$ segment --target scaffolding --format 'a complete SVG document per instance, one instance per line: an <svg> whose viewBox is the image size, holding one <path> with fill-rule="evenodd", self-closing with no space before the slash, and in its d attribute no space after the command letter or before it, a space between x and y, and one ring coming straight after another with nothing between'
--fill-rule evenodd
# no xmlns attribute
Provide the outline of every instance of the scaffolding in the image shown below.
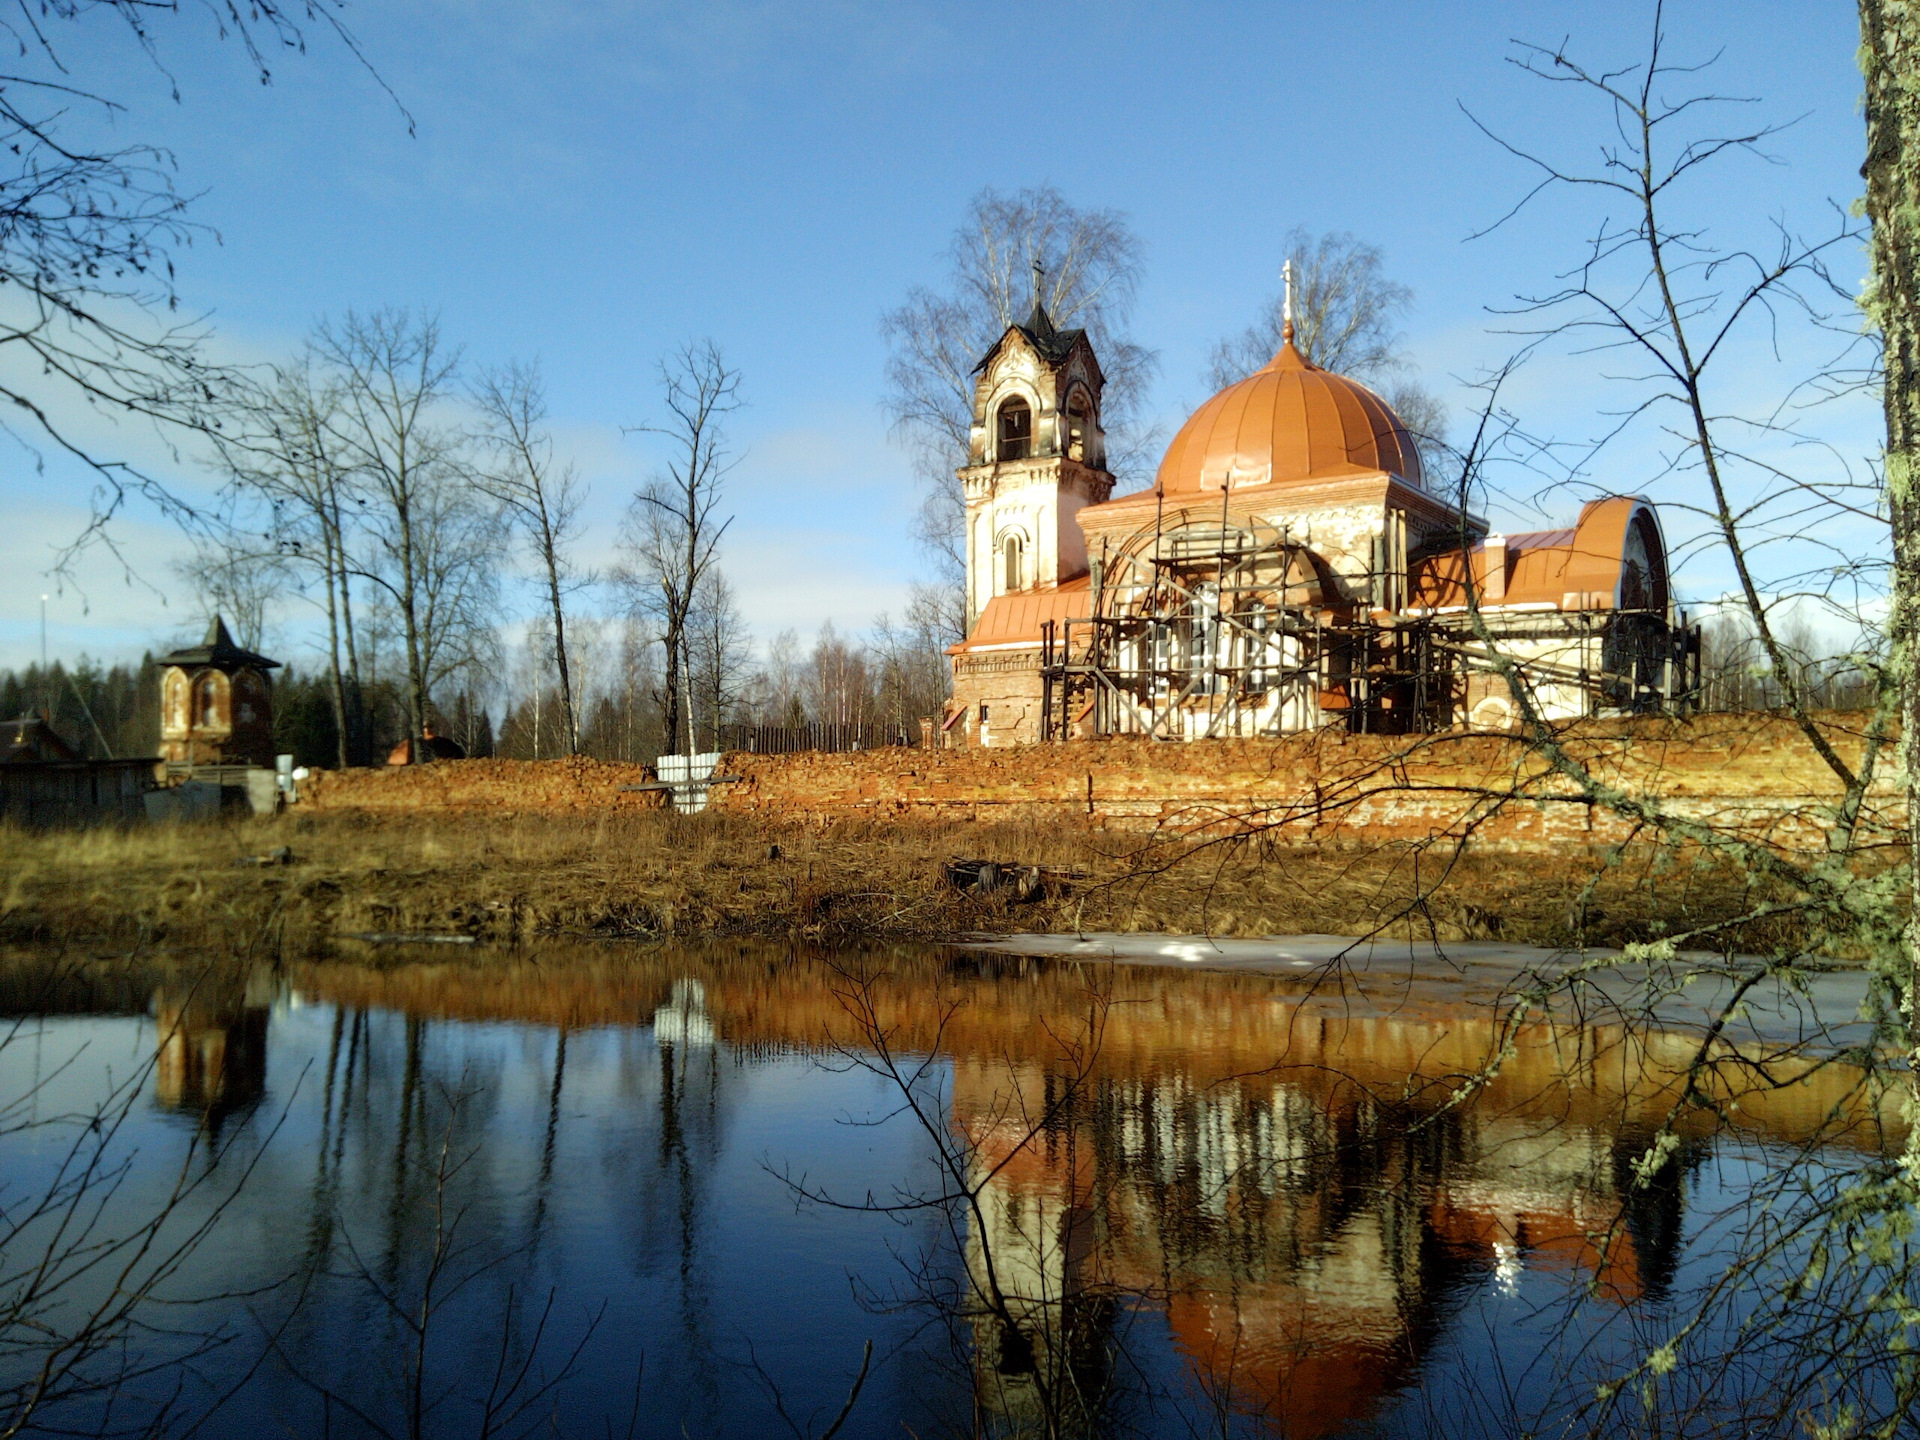
<svg viewBox="0 0 1920 1440"><path fill-rule="evenodd" d="M1464 608L1425 609L1412 605L1404 526L1388 526L1363 577L1336 577L1290 530L1255 521L1235 525L1223 514L1220 523L1163 529L1160 519L1091 564L1089 614L1044 624L1042 643L1042 738L1139 734L1165 740L1281 734L1338 725L1357 733L1428 733L1466 723L1476 702L1508 692L1498 661L1519 665L1543 710L1553 714L1684 713L1695 704L1700 681L1700 632L1674 610L1505 610L1485 601L1478 628Z"/></svg>

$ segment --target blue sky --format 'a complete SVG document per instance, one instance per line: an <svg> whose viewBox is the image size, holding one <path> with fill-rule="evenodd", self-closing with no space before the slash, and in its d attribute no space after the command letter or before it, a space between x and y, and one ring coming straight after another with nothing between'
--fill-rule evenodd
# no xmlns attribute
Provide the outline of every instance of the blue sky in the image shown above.
<svg viewBox="0 0 1920 1440"><path fill-rule="evenodd" d="M1161 358L1151 406L1170 433L1205 394L1200 377L1211 342L1246 323L1274 286L1281 237L1294 226L1350 231L1378 245L1417 298L1406 339L1426 381L1441 392L1512 346L1490 310L1549 284L1594 216L1578 202L1549 201L1486 238L1468 241L1526 190L1527 172L1474 130L1463 103L1499 132L1588 160L1604 139L1602 115L1507 63L1516 37L1621 65L1642 55L1652 12L1647 4L1207 4L637 3L633 0L390 0L345 12L367 55L416 124L334 43L277 61L267 87L193 9L156 33L181 97L123 35L95 20L62 38L73 70L128 104L117 133L171 146L208 236L178 258L183 302L210 315L226 353L253 359L286 354L317 316L389 303L430 306L476 363L537 356L545 365L558 435L595 487L592 547L605 554L627 496L650 468L646 444L619 431L653 416L653 361L686 337L713 336L746 377L728 564L756 630L864 627L880 609L898 609L917 564L906 534L916 496L907 459L887 435L879 318L914 283L940 281L948 235L979 188L1053 183L1077 203L1125 211L1146 245L1147 268L1133 329ZM1722 237L1778 219L1809 228L1857 195L1861 137L1852 7L1747 1L1670 6L1673 54L1717 61L1712 88L1762 98L1766 116L1797 123L1769 145L1773 163L1736 159L1687 200ZM14 522L0 538L0 664L38 652L38 595L49 592L53 649L116 657L173 637L192 611L166 567L178 544L152 516L132 515L123 532L143 583L129 586L97 560L62 587L41 573L80 517L81 478L14 453L0 479ZM1573 439L1596 433L1616 396L1600 363L1563 356L1534 365L1512 393L1531 429ZM1870 404L1820 422L1861 451L1872 444ZM1636 489L1648 453L1622 449L1613 488ZM1757 397L1785 373L1763 354L1744 367ZM302 619L290 604L280 647L299 659ZM1687 580L1704 597L1725 582L1705 561ZM161 458L183 488L205 485L203 474ZM154 454L152 438L125 432L127 453Z"/></svg>

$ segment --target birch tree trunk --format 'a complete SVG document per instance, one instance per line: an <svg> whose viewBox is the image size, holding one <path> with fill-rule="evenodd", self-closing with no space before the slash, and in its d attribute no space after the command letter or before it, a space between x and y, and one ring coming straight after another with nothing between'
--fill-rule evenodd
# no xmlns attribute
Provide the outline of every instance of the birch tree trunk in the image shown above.
<svg viewBox="0 0 1920 1440"><path fill-rule="evenodd" d="M1915 648L1920 629L1920 469L1916 468L1916 443L1920 441L1920 237L1920 5L1910 0L1860 0L1867 148L1863 172L1871 234L1872 279L1866 304L1884 342L1885 481L1892 529L1894 559L1890 627L1892 682L1900 686L1901 748L1909 816L1908 829L1915 901L1920 902L1920 828L1912 823L1920 811L1920 657ZM1916 1033L1915 1004L1920 984L1920 903L1916 903L1906 931L1909 972L1905 1006L1910 1042ZM1910 1167L1920 1157L1910 1150Z"/></svg>

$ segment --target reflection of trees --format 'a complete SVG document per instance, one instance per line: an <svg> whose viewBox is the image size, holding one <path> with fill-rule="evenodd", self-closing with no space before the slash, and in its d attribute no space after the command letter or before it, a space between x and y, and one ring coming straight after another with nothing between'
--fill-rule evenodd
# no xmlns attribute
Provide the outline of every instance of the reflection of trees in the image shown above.
<svg viewBox="0 0 1920 1440"><path fill-rule="evenodd" d="M579 1037L592 1025L615 1060L613 1094L583 1102L610 1113L594 1143L612 1189L625 1198L618 1239L636 1268L676 1282L689 1364L675 1379L718 1406L709 1281L721 1194L714 1176L737 1095L720 1070L747 1057L824 1051L851 1065L888 1052L927 1112L927 1158L937 1182L874 1204L916 1214L901 1287L869 1274L877 1302L930 1312L934 1374L981 1404L984 1428L1036 1434L1161 1425L1141 1407L1250 1412L1308 1435L1367 1420L1384 1396L1415 1381L1443 1326L1470 1296L1528 1285L1533 1300L1596 1301L1580 1322L1604 1325L1675 1285L1685 1175L1720 1119L1677 1104L1698 1038L1602 1024L1508 1023L1476 1008L1375 994L1364 974L1330 1000L1268 978L1190 972L1180 976L913 954L828 962L735 944L719 955L674 951L627 962L314 970L299 983L358 1005L405 1005L432 1030L439 1014L478 1020L529 1016ZM1902 1131L1898 1113L1861 1096L1858 1069L1785 1056L1740 1088L1736 1066L1724 1072L1731 1122L1766 1144L1875 1144ZM1631 1169L1661 1125L1679 1133L1678 1163L1637 1186ZM1512 1045L1496 1072L1466 1086L1506 1040ZM551 1134L561 1076L541 1091Z"/></svg>
<svg viewBox="0 0 1920 1440"><path fill-rule="evenodd" d="M429 1354L499 1339L500 1326L518 1327L518 1312L501 1303L479 1307L487 1321L440 1316L440 1339L430 1348L418 1333L418 1315L391 1298L428 1295L451 1267L482 1291L499 1291L519 1273L507 1263L521 1248L509 1207L516 1188L510 1149L493 1143L501 1099L501 1064L481 1047L439 1041L439 1028L425 1018L339 1006L331 1019L324 1063L310 1080L319 1090L320 1116L312 1138L313 1178L307 1192L300 1288L308 1300L274 1319L279 1354L301 1358L285 1372L315 1405L345 1394L372 1408L422 1394ZM459 1250L450 1252L445 1232L448 1216L459 1217Z"/></svg>
<svg viewBox="0 0 1920 1440"><path fill-rule="evenodd" d="M903 1287L875 1300L929 1310L948 1330L986 1431L1010 1436L1096 1433L1132 1422L1138 1407L1212 1410L1229 1427L1235 1412L1307 1437L1366 1422L1384 1397L1411 1382L1459 1295L1480 1284L1513 1288L1527 1270L1564 1273L1611 1308L1639 1298L1670 1280L1679 1250L1681 1187L1666 1181L1636 1190L1624 1182L1645 1141L1645 1118L1670 1104L1655 1054L1644 1045L1623 1053L1603 1033L1541 1027L1528 1035L1494 1083L1462 1091L1454 1083L1493 1042L1491 1020L1437 1027L1397 1014L1340 1016L1268 989L1256 1051L1285 1058L1256 1069L1223 1065L1211 1042L1228 1038L1228 1058L1247 1040L1223 1023L1184 1030L1173 1052L1139 1050L1111 990L1121 977L1074 981L1027 1027L968 1010L1006 997L963 984L919 990L873 968L826 967L846 1020L838 1059L886 1081L937 1152L934 1184L861 1200L793 1182L813 1202L901 1216L945 1216L951 1268L931 1249L911 1259ZM1157 1377L1137 1324L1147 1313L1164 1315L1186 1378Z"/></svg>
<svg viewBox="0 0 1920 1440"><path fill-rule="evenodd" d="M722 1059L705 987L698 979L675 978L664 1001L651 1009L650 1035L623 1032L617 1075L619 1112L605 1124L601 1162L617 1192L630 1198L619 1218L631 1263L639 1274L673 1273L690 1387L708 1416L719 1411L722 1393L713 1331L709 1236L715 1219L714 1172L724 1145L732 1099L721 1083ZM649 1142L631 1123L631 1116L651 1112L658 1120Z"/></svg>
<svg viewBox="0 0 1920 1440"><path fill-rule="evenodd" d="M6 963L0 987L16 1018L0 1022L0 1140L6 1147L0 1178L0 1433L163 1433L199 1365L231 1345L233 1334L206 1314L230 1295L184 1293L180 1284L258 1162L242 1126L222 1140L222 1120L258 1100L264 1088L265 999L242 973L210 965L191 979L181 969L158 996L152 1048L126 1073L107 1065L95 1095L55 1106L45 1103L88 1048L87 1040L47 1063L39 1021L52 1014L135 1011L134 996L152 993L152 977L130 964L99 979L57 954ZM161 1105L199 1112L177 1157L142 1166L136 1136L150 1083Z"/></svg>

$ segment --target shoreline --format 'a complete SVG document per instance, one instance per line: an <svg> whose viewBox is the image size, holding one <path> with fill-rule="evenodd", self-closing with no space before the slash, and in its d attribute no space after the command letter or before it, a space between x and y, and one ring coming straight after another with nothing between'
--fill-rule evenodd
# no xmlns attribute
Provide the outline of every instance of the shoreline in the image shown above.
<svg viewBox="0 0 1920 1440"><path fill-rule="evenodd" d="M1222 937L1198 935L1044 934L980 935L949 942L955 948L1000 956L1298 980L1311 989L1323 990L1350 1015L1428 1017L1473 1006L1492 1014L1530 983L1547 984L1596 959L1617 961L1580 979L1586 997L1627 1013L1645 1004L1664 1030L1702 1032L1728 997L1733 982L1722 972L1728 957L1697 951L1676 951L1674 964L1695 972L1695 981L1648 1004L1660 967L1626 959L1617 947L1571 948L1411 937L1372 939L1322 934ZM1838 967L1799 975L1802 992L1775 981L1752 999L1728 1038L1804 1046L1813 1034L1832 1049L1868 1041L1872 1028L1857 1018L1870 978L1864 967ZM1746 969L1765 962L1758 957L1734 956L1732 966Z"/></svg>
<svg viewBox="0 0 1920 1440"><path fill-rule="evenodd" d="M0 941L20 943L264 943L307 953L353 933L465 936L480 941L574 938L786 937L831 942L865 939L949 942L983 934L1259 937L1322 934L1572 948L1640 942L1739 919L1756 901L1740 876L1695 856L1558 843L1530 853L1415 842L1355 845L1249 837L1209 840L1107 835L1077 826L904 821L833 825L778 824L727 814L684 816L658 811L616 815L478 817L438 814L296 813L213 825L38 833L0 828ZM985 893L957 890L943 877L962 859L1038 868L1038 876ZM1735 950L1767 950L1794 940L1776 925L1726 931Z"/></svg>

